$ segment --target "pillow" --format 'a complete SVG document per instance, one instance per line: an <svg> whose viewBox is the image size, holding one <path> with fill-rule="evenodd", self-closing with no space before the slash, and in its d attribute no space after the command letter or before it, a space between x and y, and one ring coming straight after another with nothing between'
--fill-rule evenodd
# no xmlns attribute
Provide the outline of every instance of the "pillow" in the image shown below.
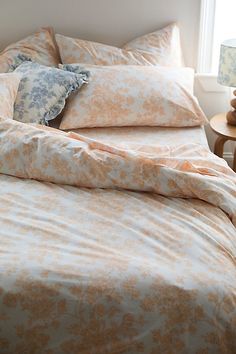
<svg viewBox="0 0 236 354"><path fill-rule="evenodd" d="M197 126L205 123L206 119L196 99L193 95L193 89L194 71L189 68L170 68L158 66L126 66L87 66L90 72L90 83L79 92L68 100L60 126L64 130L88 127L131 126L159 126L178 127ZM76 72L81 72L82 68L77 65L67 65L59 67Z"/></svg>
<svg viewBox="0 0 236 354"><path fill-rule="evenodd" d="M18 87L20 82L21 76L20 74L12 73L8 74L0 74L0 117L6 119L13 119L14 105L15 100L17 93Z"/></svg>
<svg viewBox="0 0 236 354"><path fill-rule="evenodd" d="M64 107L66 98L74 91L80 88L87 80L86 74L77 74L62 70L41 65L37 63L29 62L25 62L18 67L15 71L16 73L20 73L22 76L19 87L14 109L14 119L26 123L35 123L48 124L49 121L53 119L61 112Z"/></svg>
<svg viewBox="0 0 236 354"><path fill-rule="evenodd" d="M176 24L171 24L163 29L146 35L135 40L125 45L123 49L107 45L94 42L66 37L62 35L56 34L56 41L58 45L62 62L63 64L80 63L84 63L96 65L115 65L119 64L134 65L155 65L159 64L165 66L183 66L182 55L180 41L179 30Z"/></svg>
<svg viewBox="0 0 236 354"><path fill-rule="evenodd" d="M8 46L7 48L0 53L0 72L8 72L12 65L16 65L17 58L20 55L30 58L35 61L43 65L52 66L57 66L60 61L59 53L57 46L55 42L53 30L50 28L42 28L37 32L30 36L26 37L26 38Z"/></svg>
<svg viewBox="0 0 236 354"><path fill-rule="evenodd" d="M165 66L172 66L179 67L184 66L182 51L181 47L179 27L174 23L158 31L150 33L141 37L137 38L123 46L123 49L129 51L137 51L141 53L145 56L146 53L149 53L155 56L157 64Z"/></svg>

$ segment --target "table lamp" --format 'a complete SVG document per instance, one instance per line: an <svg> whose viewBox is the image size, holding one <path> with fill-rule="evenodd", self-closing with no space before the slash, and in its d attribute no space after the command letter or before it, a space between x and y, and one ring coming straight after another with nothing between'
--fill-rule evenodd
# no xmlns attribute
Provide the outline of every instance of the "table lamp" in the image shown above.
<svg viewBox="0 0 236 354"><path fill-rule="evenodd" d="M219 67L218 82L219 83L225 86L232 87L236 87L236 39L231 39L223 42L221 46L220 57ZM226 117L228 124L236 126L236 98L235 98L231 100L231 105L234 109L227 113ZM236 90L232 93L236 96Z"/></svg>

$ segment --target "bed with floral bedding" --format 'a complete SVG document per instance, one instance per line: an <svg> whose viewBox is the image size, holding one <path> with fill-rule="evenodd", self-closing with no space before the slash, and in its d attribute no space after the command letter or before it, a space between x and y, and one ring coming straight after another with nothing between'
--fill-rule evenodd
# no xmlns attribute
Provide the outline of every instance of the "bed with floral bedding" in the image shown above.
<svg viewBox="0 0 236 354"><path fill-rule="evenodd" d="M172 144L125 144L121 146L80 134L60 132L51 128L36 127L10 120L0 119L0 240L0 342L1 354L55 354L176 353L235 353L236 347L236 186L236 176L223 160L213 155L206 146L198 143Z"/></svg>
<svg viewBox="0 0 236 354"><path fill-rule="evenodd" d="M0 354L236 354L236 175L224 161L211 153L207 144L203 126L206 122L206 118L193 94L194 71L183 66L178 27L172 24L163 29L135 39L120 48L54 34L51 28L44 28L23 40L9 46L0 55ZM41 124L52 124L60 112L60 130Z"/></svg>

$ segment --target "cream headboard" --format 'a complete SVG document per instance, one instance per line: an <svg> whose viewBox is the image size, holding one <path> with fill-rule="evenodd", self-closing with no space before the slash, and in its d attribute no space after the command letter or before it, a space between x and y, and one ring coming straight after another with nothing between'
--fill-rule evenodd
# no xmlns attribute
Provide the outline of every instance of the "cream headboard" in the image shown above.
<svg viewBox="0 0 236 354"><path fill-rule="evenodd" d="M119 46L132 39L138 36L160 28L170 23L175 21L179 23L181 31L182 43L184 54L187 65L196 67L200 4L200 0L0 0L0 49L2 49L7 45L30 34L39 27L49 25L54 27L55 32Z"/></svg>

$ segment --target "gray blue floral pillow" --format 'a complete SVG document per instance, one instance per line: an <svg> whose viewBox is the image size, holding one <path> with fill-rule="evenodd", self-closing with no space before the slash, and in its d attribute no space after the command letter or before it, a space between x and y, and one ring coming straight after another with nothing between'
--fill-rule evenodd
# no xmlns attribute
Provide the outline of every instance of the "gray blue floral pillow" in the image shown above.
<svg viewBox="0 0 236 354"><path fill-rule="evenodd" d="M63 70L79 74L85 75L87 78L87 80L90 76L90 72L84 68L85 67L78 65L80 64L59 64L58 67Z"/></svg>
<svg viewBox="0 0 236 354"><path fill-rule="evenodd" d="M48 125L49 121L57 117L64 108L67 97L73 92L79 89L85 83L87 83L88 76L84 73L78 74L62 70L41 65L37 63L27 61L17 67L15 72L21 73L22 77L19 87L14 109L14 119L26 123L39 123Z"/></svg>
<svg viewBox="0 0 236 354"><path fill-rule="evenodd" d="M19 54L15 57L14 57L12 62L9 66L9 68L8 72L11 72L15 70L18 66L27 61L28 61L32 62L31 58L23 54Z"/></svg>

